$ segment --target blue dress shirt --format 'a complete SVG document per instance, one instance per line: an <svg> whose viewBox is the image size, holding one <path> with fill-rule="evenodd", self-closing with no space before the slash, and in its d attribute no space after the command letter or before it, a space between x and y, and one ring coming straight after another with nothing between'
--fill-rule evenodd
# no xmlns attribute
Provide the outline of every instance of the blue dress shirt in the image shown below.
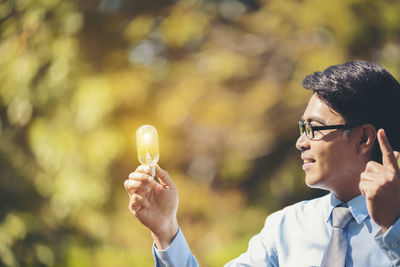
<svg viewBox="0 0 400 267"><path fill-rule="evenodd" d="M265 225L261 232L250 240L247 252L225 265L226 267L241 266L290 266L301 267L320 266L324 252L330 240L332 229L332 209L342 202L331 193L323 197L294 204L272 214L266 220ZM365 198L360 195L347 202L354 219L346 227L348 242L348 248L346 258L346 267L357 266L364 267L369 266L373 267L400 266L400 218L384 235L377 224L373 222L368 213ZM153 250L156 266L161 267L194 267L199 265L192 254L180 228L170 246L165 250L158 250L153 244Z"/></svg>

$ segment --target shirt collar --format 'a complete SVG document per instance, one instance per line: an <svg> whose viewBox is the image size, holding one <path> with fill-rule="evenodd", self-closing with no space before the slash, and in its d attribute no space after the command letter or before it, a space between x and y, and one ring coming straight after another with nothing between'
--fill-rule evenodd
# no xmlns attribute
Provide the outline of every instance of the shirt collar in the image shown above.
<svg viewBox="0 0 400 267"><path fill-rule="evenodd" d="M354 218L358 224L361 224L369 215L364 196L360 194L346 203L350 210ZM328 222L330 221L333 208L341 204L343 202L340 200L331 192L330 195L330 203L328 212L326 220Z"/></svg>

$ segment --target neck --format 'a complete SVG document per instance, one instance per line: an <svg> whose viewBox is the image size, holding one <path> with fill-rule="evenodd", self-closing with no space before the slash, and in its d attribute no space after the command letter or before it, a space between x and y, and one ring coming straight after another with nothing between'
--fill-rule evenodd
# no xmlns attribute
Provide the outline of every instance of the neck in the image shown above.
<svg viewBox="0 0 400 267"><path fill-rule="evenodd" d="M334 193L337 198L343 202L347 202L359 195L361 192L359 188L360 180L361 173L365 170L365 166L367 161L365 161L365 163L354 167L348 174L348 175L339 180L336 184L331 186L329 190L333 193Z"/></svg>
<svg viewBox="0 0 400 267"><path fill-rule="evenodd" d="M347 192L343 192L336 190L331 190L332 193L340 200L345 203L349 201L357 196L361 193L359 189L357 187L357 190Z"/></svg>

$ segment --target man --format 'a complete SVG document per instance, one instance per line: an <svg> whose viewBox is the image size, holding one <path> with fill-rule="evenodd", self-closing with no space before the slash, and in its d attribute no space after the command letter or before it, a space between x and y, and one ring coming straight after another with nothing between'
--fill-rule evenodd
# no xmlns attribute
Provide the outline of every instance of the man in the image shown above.
<svg viewBox="0 0 400 267"><path fill-rule="evenodd" d="M306 77L303 82L303 87L314 90L299 125L300 135L295 146L301 153L306 184L311 187L329 190L331 194L315 199L301 202L285 208L269 216L262 231L250 240L248 251L225 266L400 266L400 172L397 163L398 153L391 149L400 150L400 117L397 112L400 99L400 84L381 66L361 61L353 61L342 65L332 66L321 72L317 72ZM145 166L139 166L136 171L130 174L124 185L130 197L129 209L141 222L151 230L154 241L153 252L157 266L198 266L196 259L191 253L177 222L178 194L175 186L168 174L157 165L156 174L161 183L157 183L149 175L150 169Z"/></svg>

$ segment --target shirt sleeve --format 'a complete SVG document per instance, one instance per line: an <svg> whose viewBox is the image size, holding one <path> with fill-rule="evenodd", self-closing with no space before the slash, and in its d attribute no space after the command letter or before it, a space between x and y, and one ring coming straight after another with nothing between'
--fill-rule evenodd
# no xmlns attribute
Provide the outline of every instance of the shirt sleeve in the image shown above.
<svg viewBox="0 0 400 267"><path fill-rule="evenodd" d="M377 234L375 238L376 241L380 247L390 260L394 267L395 266L400 266L400 217L388 230L385 234L380 230Z"/></svg>
<svg viewBox="0 0 400 267"><path fill-rule="evenodd" d="M153 255L155 262L155 267L199 267L198 263L196 259L192 254L185 238L180 228L179 228L177 234L173 240L168 248L164 250L157 249L155 244L153 244Z"/></svg>
<svg viewBox="0 0 400 267"><path fill-rule="evenodd" d="M257 266L274 267L279 266L278 256L276 250L275 242L273 237L273 233L278 231L278 226L278 219L279 217L277 213L276 213L269 216L266 221L264 227L260 233L252 237L249 243L248 250L237 258L225 265L225 267L248 267Z"/></svg>
<svg viewBox="0 0 400 267"><path fill-rule="evenodd" d="M253 236L249 242L248 250L237 258L226 264L225 267L251 267L256 266L275 267L279 266L279 263L276 246L276 235L279 235L279 227L282 217L282 212L276 212L267 217L264 227L259 234ZM198 267L199 265L195 257L191 252L186 240L180 228L179 229L177 235L166 250L159 250L153 243L153 254L156 267Z"/></svg>

